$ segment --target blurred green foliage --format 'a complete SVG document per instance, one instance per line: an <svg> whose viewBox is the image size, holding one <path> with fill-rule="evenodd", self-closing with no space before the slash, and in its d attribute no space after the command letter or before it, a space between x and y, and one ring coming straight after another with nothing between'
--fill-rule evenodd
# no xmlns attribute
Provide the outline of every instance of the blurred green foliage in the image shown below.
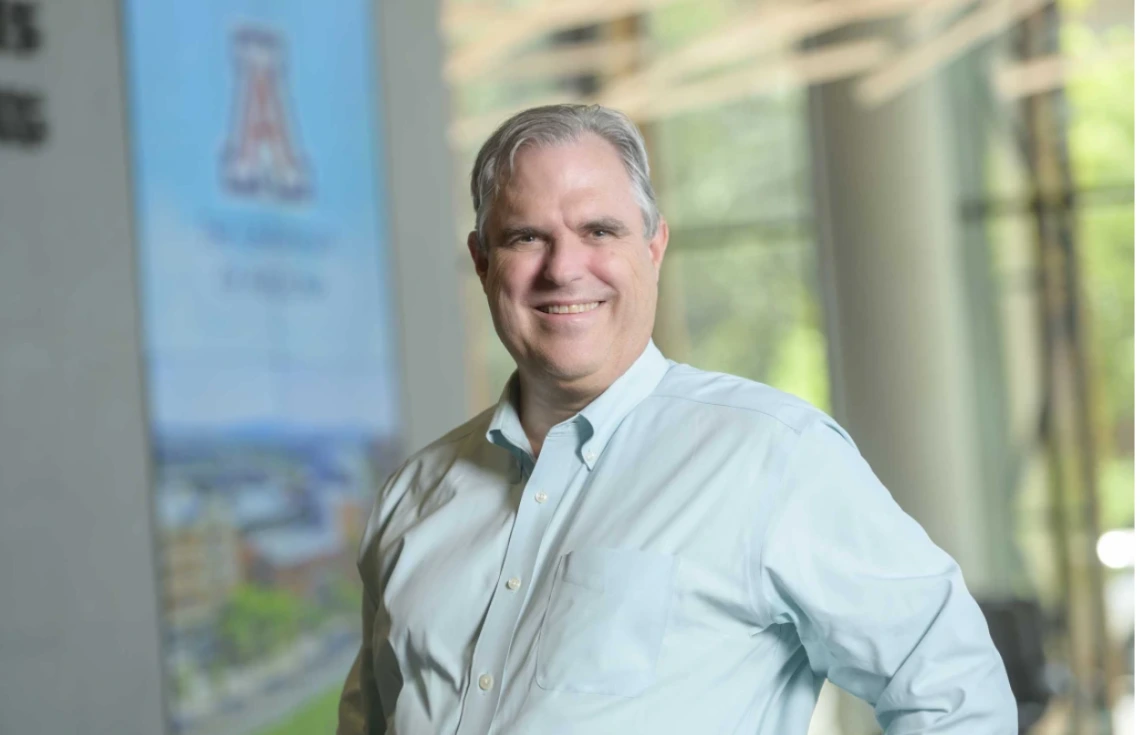
<svg viewBox="0 0 1140 735"><path fill-rule="evenodd" d="M303 629L312 625L319 615L312 604L285 591L251 584L237 586L222 612L218 631L224 658L231 664L249 663L280 650L296 639Z"/></svg>
<svg viewBox="0 0 1140 735"><path fill-rule="evenodd" d="M1076 241L1079 252L1092 372L1092 390L1100 456L1100 521L1102 529L1134 526L1134 210L1131 200L1117 205L1093 205L1080 208ZM1091 191L1134 186L1134 71L1131 62L1104 62L1073 76L1067 85L1070 156L1077 188ZM1133 44L1133 29L1126 26L1095 30L1081 20L1082 3L1069 3L1073 16L1063 27L1061 42L1065 56L1075 59L1091 58Z"/></svg>
<svg viewBox="0 0 1140 735"><path fill-rule="evenodd" d="M256 735L313 735L334 733L337 725L337 712L341 688L337 686L315 697L292 714L286 719L256 733Z"/></svg>

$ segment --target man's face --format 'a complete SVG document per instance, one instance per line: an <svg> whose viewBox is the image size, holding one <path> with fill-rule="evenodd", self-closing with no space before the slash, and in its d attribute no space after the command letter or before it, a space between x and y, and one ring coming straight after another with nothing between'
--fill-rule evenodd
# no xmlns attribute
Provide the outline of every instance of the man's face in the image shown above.
<svg viewBox="0 0 1140 735"><path fill-rule="evenodd" d="M527 146L517 152L511 181L502 191L487 220L488 252L480 255L474 232L469 238L469 248L484 289L498 335L524 375L570 389L601 392L637 358L652 334L657 296L657 278L669 235L664 220L651 240L645 240L643 215L635 199L632 182L616 150L606 140L588 133L578 141L554 146Z"/></svg>

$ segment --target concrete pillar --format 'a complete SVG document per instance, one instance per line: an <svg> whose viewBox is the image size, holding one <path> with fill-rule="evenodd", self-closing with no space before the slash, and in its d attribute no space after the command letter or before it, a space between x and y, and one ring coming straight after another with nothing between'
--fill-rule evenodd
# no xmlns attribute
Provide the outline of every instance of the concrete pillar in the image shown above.
<svg viewBox="0 0 1140 735"><path fill-rule="evenodd" d="M989 412L979 401L979 349L988 350L977 337L971 287L987 276L964 258L957 150L947 74L935 74L875 110L865 109L854 100L852 79L814 87L809 93L812 157L823 296L826 306L834 414L852 434L865 457L900 505L960 564L970 590L979 598L1008 591L1009 547L996 541L990 521L994 507L1007 505L1007 498L993 495L994 473L988 471L984 443L993 437L978 430ZM845 735L864 735L878 731L869 708L849 695L829 690L820 703L819 728L833 720ZM858 35L853 28L828 37L828 42ZM899 29L883 24L874 30L886 35Z"/></svg>
<svg viewBox="0 0 1140 735"><path fill-rule="evenodd" d="M875 110L865 110L853 99L851 81L818 86L810 92L813 165L836 414L853 435L866 458L903 508L920 522L934 540L957 559L975 594L991 586L984 523L983 481L977 442L974 375L965 270L959 254L960 229L949 111L941 80L935 76Z"/></svg>
<svg viewBox="0 0 1140 735"><path fill-rule="evenodd" d="M0 44L0 506L0 732L150 735L163 732L159 613L140 340L135 290L136 277L119 32L119 3L109 0L31 3L35 13L18 21L13 3L0 3L0 27L12 29ZM17 54L13 41L26 47Z"/></svg>
<svg viewBox="0 0 1140 735"><path fill-rule="evenodd" d="M391 227L390 231L401 332L401 353L406 449L416 451L468 418L462 287L462 272L457 267L456 253L462 250L457 234L452 196L454 179L451 157L446 143L447 95L442 76L443 41L439 34L441 2L375 2L377 51L383 76L381 87L382 126L386 139L385 158Z"/></svg>

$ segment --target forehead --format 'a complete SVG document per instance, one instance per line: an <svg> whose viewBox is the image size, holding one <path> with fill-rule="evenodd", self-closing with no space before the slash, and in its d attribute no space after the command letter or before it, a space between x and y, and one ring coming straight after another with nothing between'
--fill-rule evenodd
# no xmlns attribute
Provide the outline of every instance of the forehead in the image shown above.
<svg viewBox="0 0 1140 735"><path fill-rule="evenodd" d="M501 188L497 204L506 210L528 205L535 199L600 196L632 200L632 181L618 151L611 143L593 133L587 133L577 139L559 144L526 144L517 150L507 178Z"/></svg>

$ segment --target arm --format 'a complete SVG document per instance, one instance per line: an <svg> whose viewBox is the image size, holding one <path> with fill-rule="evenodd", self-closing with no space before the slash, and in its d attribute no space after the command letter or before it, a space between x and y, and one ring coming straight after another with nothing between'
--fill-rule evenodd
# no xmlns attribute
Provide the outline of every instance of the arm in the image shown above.
<svg viewBox="0 0 1140 735"><path fill-rule="evenodd" d="M763 618L772 623L794 623L814 672L873 705L878 720L888 735L1012 735L1017 732L1016 707L1004 669L979 608L967 590L957 564L931 541L919 525L900 509L847 438L834 426L820 420L804 430L788 459L778 496L763 533L758 535L755 591Z"/></svg>
<svg viewBox="0 0 1140 735"><path fill-rule="evenodd" d="M376 606L371 601L369 593L365 590L363 596L363 640L360 651L347 677L338 707L338 723L336 735L383 735L386 731L386 719L380 706L377 687L373 671L373 661L371 644Z"/></svg>
<svg viewBox="0 0 1140 735"><path fill-rule="evenodd" d="M376 545L395 501L392 492L402 471L398 470L387 479L377 497L362 540L357 564L362 582L362 646L346 679L338 708L338 723L336 735L383 735L387 730L387 717L382 706L374 664L377 657L372 645L378 636L381 641L386 640L390 620L385 616L378 620L379 609L376 601L380 595L375 589L377 577L376 568ZM377 623L383 628L377 637Z"/></svg>

